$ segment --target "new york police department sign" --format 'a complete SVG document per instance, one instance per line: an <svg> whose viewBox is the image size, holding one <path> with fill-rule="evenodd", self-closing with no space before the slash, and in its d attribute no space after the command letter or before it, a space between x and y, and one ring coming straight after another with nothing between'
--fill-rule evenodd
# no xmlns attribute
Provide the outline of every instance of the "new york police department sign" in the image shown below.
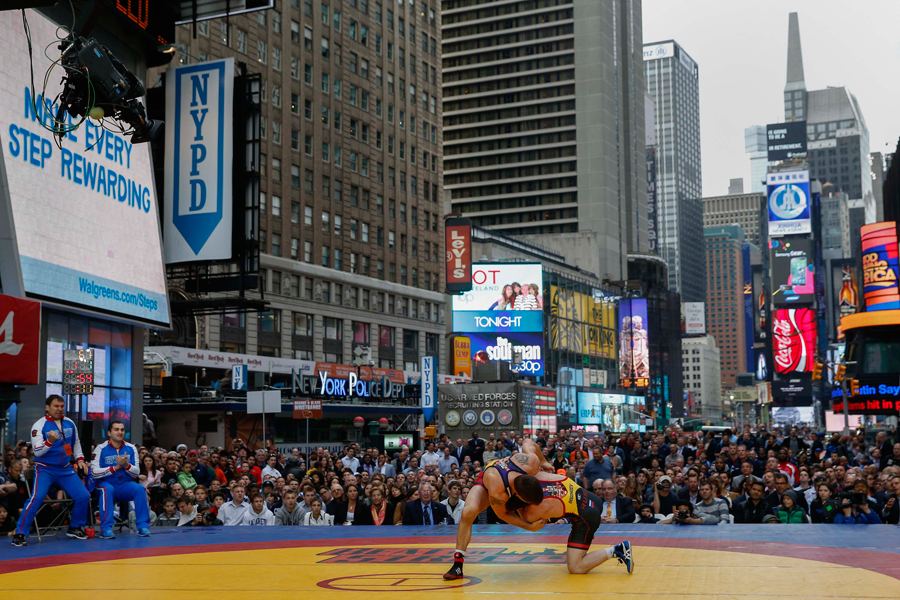
<svg viewBox="0 0 900 600"><path fill-rule="evenodd" d="M232 257L232 186L234 58L173 68L167 71L165 205L164 242L166 263L227 259Z"/></svg>

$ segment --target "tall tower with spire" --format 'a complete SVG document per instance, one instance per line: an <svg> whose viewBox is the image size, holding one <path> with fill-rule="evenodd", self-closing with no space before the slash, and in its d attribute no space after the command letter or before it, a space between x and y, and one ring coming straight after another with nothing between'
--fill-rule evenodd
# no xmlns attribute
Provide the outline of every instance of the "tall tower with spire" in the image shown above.
<svg viewBox="0 0 900 600"><path fill-rule="evenodd" d="M789 14L787 69L786 85L784 89L785 121L807 120L807 91L804 76L803 62L798 15L795 11Z"/></svg>

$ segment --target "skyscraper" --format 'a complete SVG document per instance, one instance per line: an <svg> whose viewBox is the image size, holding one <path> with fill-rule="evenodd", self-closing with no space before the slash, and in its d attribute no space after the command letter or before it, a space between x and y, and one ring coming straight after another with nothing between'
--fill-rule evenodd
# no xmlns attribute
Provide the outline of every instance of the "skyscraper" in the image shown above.
<svg viewBox="0 0 900 600"><path fill-rule="evenodd" d="M766 127L761 125L755 125L745 128L745 153L750 155L751 168L750 171L750 191L755 193L767 191L765 183L768 163L767 154Z"/></svg>
<svg viewBox="0 0 900 600"><path fill-rule="evenodd" d="M744 281L748 276L744 271L743 251L745 240L742 228L738 225L711 227L704 230L708 284L708 298L706 308L707 332L715 338L721 355L722 387L734 388L737 373L747 373L747 358L748 346L744 297ZM759 249L755 250L756 258L758 262Z"/></svg>
<svg viewBox="0 0 900 600"><path fill-rule="evenodd" d="M527 234L530 241L545 244L539 235L594 232L593 251L600 254L600 276L625 277L628 251L646 251L646 201L644 83L641 73L641 2L630 0L549 0L537 6L530 0L516 0L500 3L485 0L443 0L443 11L444 185L451 195L452 211L471 217L476 224L512 234Z"/></svg>
<svg viewBox="0 0 900 600"><path fill-rule="evenodd" d="M807 124L808 156L811 179L817 179L822 183L832 183L838 191L845 192L851 200L861 199L865 208L867 223L875 222L877 214L869 163L869 134L863 115L856 98L847 87L829 87L821 90L807 91L804 76L803 61L798 17L797 13L790 13L789 20L787 79L784 91L785 121L805 120Z"/></svg>
<svg viewBox="0 0 900 600"><path fill-rule="evenodd" d="M700 337L686 338L681 339L683 362L684 391L688 393L688 405L691 409L687 416L693 416L703 420L717 420L721 418L722 408L722 387L721 352L716 343L716 339L711 334Z"/></svg>
<svg viewBox="0 0 900 600"><path fill-rule="evenodd" d="M704 198L703 224L705 228L732 225L740 225L748 242L760 248L760 220L764 205L765 193L742 193Z"/></svg>
<svg viewBox="0 0 900 600"><path fill-rule="evenodd" d="M259 313L227 314L210 318L202 344L210 350L349 364L356 346L369 346L374 365L390 369L418 369L420 355L437 355L445 369L443 266L443 207L441 187L440 6L433 0L420 3L332 0L327 3L277 2L281 8L197 23L196 38L187 26L176 29L183 64L232 56L261 78L260 225L262 290L270 308Z"/></svg>
<svg viewBox="0 0 900 600"><path fill-rule="evenodd" d="M686 302L704 300L706 287L703 265L702 224L702 191L701 170L698 66L676 42L669 40L644 45L644 70L647 92L655 101L658 149L657 160L658 170L657 177L659 213L659 253L668 263L670 288L679 291ZM696 214L698 220L685 219L685 211Z"/></svg>

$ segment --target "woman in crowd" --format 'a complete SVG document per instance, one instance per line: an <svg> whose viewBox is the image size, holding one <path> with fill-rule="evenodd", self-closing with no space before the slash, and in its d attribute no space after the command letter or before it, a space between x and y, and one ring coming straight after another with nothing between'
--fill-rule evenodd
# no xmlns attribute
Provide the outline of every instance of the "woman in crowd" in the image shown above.
<svg viewBox="0 0 900 600"><path fill-rule="evenodd" d="M311 512L307 513L303 516L302 523L305 526L329 526L334 525L335 520L333 516L327 513L322 510L322 501L317 498L311 502Z"/></svg>
<svg viewBox="0 0 900 600"><path fill-rule="evenodd" d="M406 493L405 500L397 503L394 514L394 520L393 518L394 525L402 525L407 502L418 499L418 488L412 488Z"/></svg>
<svg viewBox="0 0 900 600"><path fill-rule="evenodd" d="M359 512L359 517L354 524L363 525L371 525L375 526L392 525L395 506L387 501L384 487L379 483L375 483L370 490L371 499L371 504Z"/></svg>
<svg viewBox="0 0 900 600"><path fill-rule="evenodd" d="M357 512L363 509L364 504L359 497L359 487L355 484L348 484L344 489L346 500L337 505L334 514L334 523L341 525L353 525L356 519ZM333 491L338 486L333 486Z"/></svg>
<svg viewBox="0 0 900 600"><path fill-rule="evenodd" d="M816 487L817 496L810 505L810 514L812 523L833 523L836 516L840 511L840 506L832 497L832 490L830 485L826 482L822 480Z"/></svg>

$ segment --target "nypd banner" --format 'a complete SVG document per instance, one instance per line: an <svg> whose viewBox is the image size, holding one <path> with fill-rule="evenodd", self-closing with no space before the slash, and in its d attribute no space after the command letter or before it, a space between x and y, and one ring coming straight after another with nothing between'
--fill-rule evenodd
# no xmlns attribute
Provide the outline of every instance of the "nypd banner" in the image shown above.
<svg viewBox="0 0 900 600"><path fill-rule="evenodd" d="M232 187L234 58L172 68L167 71L165 193L164 251L166 263L230 259L232 255Z"/></svg>
<svg viewBox="0 0 900 600"><path fill-rule="evenodd" d="M767 173L769 237L780 237L786 235L805 234L811 232L811 202L809 176L809 171L788 171L790 172Z"/></svg>

